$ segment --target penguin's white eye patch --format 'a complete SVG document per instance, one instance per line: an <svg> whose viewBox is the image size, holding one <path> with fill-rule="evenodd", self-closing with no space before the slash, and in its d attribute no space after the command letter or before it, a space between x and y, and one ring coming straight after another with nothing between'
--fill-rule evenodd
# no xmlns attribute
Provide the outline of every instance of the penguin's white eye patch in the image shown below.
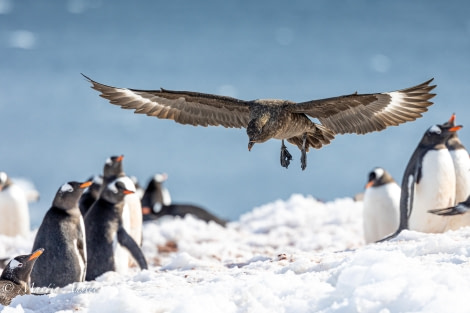
<svg viewBox="0 0 470 313"><path fill-rule="evenodd" d="M376 176L376 178L381 178L384 174L384 170L381 168L376 168L374 171L374 172Z"/></svg>
<svg viewBox="0 0 470 313"><path fill-rule="evenodd" d="M112 159L110 158L108 158L105 163L108 165L111 165L112 163Z"/></svg>
<svg viewBox="0 0 470 313"><path fill-rule="evenodd" d="M4 172L0 172L0 183L5 183L7 180L7 174Z"/></svg>
<svg viewBox="0 0 470 313"><path fill-rule="evenodd" d="M21 263L18 261L14 259L13 259L10 263L9 267L12 269L19 268L17 267L22 267L23 265L23 263Z"/></svg>
<svg viewBox="0 0 470 313"><path fill-rule="evenodd" d="M94 176L92 181L97 184L102 184L103 182L103 178L100 176L96 175Z"/></svg>
<svg viewBox="0 0 470 313"><path fill-rule="evenodd" d="M63 185L62 186L60 190L62 192L71 192L73 191L73 187L69 184L67 183Z"/></svg>
<svg viewBox="0 0 470 313"><path fill-rule="evenodd" d="M428 131L431 133L440 134L442 131L440 127L436 125L434 125L430 127Z"/></svg>

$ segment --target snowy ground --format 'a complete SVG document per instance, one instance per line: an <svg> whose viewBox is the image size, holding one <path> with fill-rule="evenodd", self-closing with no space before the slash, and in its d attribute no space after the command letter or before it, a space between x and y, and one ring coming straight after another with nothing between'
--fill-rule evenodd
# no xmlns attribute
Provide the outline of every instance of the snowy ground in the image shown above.
<svg viewBox="0 0 470 313"><path fill-rule="evenodd" d="M443 234L425 234L407 231L391 242L364 246L362 236L362 203L345 198L323 204L308 196L293 195L290 199L267 204L244 215L226 228L198 221L191 217L171 219L145 225L143 250L151 266L145 271L135 270L125 276L110 272L103 275L95 282L81 283L55 290L49 295L38 296L28 295L15 298L10 307L0 307L0 312L244 312L470 312L470 228ZM35 232L27 239L0 237L0 257L29 252Z"/></svg>

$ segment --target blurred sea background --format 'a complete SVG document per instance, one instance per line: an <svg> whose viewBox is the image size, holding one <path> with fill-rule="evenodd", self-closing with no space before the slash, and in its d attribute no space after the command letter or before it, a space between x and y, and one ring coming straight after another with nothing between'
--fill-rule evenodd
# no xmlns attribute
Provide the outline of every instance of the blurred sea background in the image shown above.
<svg viewBox="0 0 470 313"><path fill-rule="evenodd" d="M362 191L369 171L376 166L383 166L400 182L410 156L428 126L446 121L455 111L458 123L465 126L458 134L467 146L470 140L468 93L470 80L470 2L466 1L214 1L171 1L75 0L61 1L27 0L22 1L0 0L0 169L11 176L31 180L41 194L40 201L31 205L32 225L37 228L60 184L73 180L83 181L93 174L100 174L108 156L123 154L126 173L137 177L144 188L154 173L165 172L170 176L166 184L174 202L198 204L224 218L233 219L257 206L298 193L326 200L355 195ZM288 170L279 165L280 141L272 140L247 150L248 139L244 130L181 125L169 120L160 120L120 109L99 97L80 73L105 84L128 88L188 90L231 96L246 100L261 98L281 98L298 102L353 93L385 92L413 86L433 77L437 86L433 107L417 121L366 135L338 135L331 145L309 152L307 170L300 170L300 152L295 146L287 145L294 159Z"/></svg>

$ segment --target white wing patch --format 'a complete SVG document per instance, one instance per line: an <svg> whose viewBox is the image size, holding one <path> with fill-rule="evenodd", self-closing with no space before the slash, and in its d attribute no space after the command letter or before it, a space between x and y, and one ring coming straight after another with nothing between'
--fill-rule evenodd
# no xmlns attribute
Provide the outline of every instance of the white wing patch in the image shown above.
<svg viewBox="0 0 470 313"><path fill-rule="evenodd" d="M124 88L120 88L119 90L123 95L123 97L128 97L134 99L139 102L139 107L135 107L135 111L138 111L144 109L146 113L152 113L149 111L155 112L159 112L163 109L167 110L168 108L167 106L161 105L161 104L157 102L159 97L155 96L152 99L152 100L145 98L138 94L128 89ZM186 100L182 97L175 99L175 101L183 102ZM135 101L128 101L132 103ZM161 118L167 118L165 117L167 116L163 117Z"/></svg>
<svg viewBox="0 0 470 313"><path fill-rule="evenodd" d="M387 93L391 97L389 105L385 108L385 111L393 111L394 109L398 109L401 107L402 107L404 100L404 95L402 92L398 91L396 91Z"/></svg>

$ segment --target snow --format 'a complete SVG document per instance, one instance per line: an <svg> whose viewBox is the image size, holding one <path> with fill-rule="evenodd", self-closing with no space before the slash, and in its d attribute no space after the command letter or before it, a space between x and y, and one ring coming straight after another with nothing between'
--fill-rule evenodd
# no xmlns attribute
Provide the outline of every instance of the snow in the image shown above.
<svg viewBox="0 0 470 313"><path fill-rule="evenodd" d="M470 227L439 234L426 234L406 230L395 239L386 243L364 245L362 229L362 203L346 198L323 203L310 196L295 194L286 200L280 200L255 208L224 228L214 223L206 223L189 216L182 218L168 218L144 224L143 250L149 263L149 270L140 271L134 268L126 276L110 271L92 282L76 283L60 289L49 290L49 295L26 295L15 298L9 308L0 306L0 312L229 312L468 312L470 288ZM0 258L30 252L35 230L28 239L0 237Z"/></svg>

